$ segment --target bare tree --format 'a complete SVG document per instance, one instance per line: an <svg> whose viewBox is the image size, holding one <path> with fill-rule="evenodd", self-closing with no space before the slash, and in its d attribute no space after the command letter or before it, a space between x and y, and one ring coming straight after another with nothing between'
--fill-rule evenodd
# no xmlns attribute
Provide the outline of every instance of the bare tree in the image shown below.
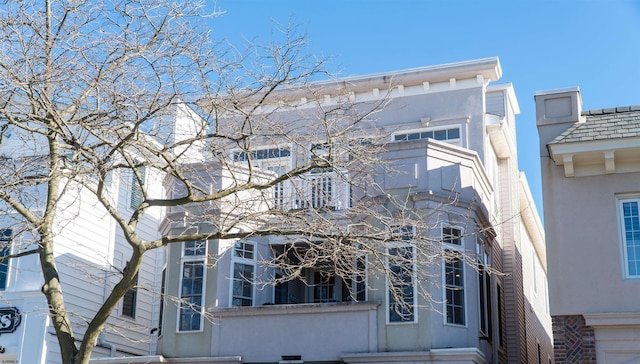
<svg viewBox="0 0 640 364"><path fill-rule="evenodd" d="M358 278L364 268L358 257L367 256L369 269L388 279L399 315L410 314L403 279L409 261L418 261L420 280L434 275L432 267L445 256L460 260L460 253L442 248L439 235L430 233L451 210L444 206L460 206L457 220L484 226L476 217L478 206L460 204L455 195L431 199L427 213L412 208L411 190L383 191L377 178L394 170L383 163L386 136L371 126L377 114L389 101L356 102L347 85L332 82L308 84L324 74L324 60L305 54L305 37L285 26L277 42L262 46L252 44L243 52L213 40L217 35L207 28L208 17L217 15L200 1L76 1L30 0L2 2L0 13L0 127L3 144L11 146L0 158L0 197L4 224L11 225L23 245L3 260L37 254L41 266L45 295L64 363L87 363L109 316L126 293L137 284L136 277L146 252L175 242L279 237L282 241L262 263L283 273L264 277L258 283L270 284L300 278L304 268L326 266L326 274L362 283ZM78 215L63 211L80 202L80 191L89 195L109 220L115 223L130 248L127 263L98 309L85 317L78 334L67 306L56 258L56 239ZM187 227L177 231L166 228L162 236L149 238L138 226L145 217L166 214L168 222L181 220ZM112 186L114 179L130 176L137 200L131 210L122 209ZM296 164L267 165L261 153L296 153ZM400 243L410 238L413 250L387 249L390 243ZM144 171L153 171L156 183L151 183ZM333 103L324 103L326 93L332 95ZM328 189L340 186L340 193Z"/></svg>

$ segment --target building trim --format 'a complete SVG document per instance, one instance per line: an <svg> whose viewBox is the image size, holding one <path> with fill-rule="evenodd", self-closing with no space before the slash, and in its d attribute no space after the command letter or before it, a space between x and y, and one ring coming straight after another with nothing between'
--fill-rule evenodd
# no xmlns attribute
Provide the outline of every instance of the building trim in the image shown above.
<svg viewBox="0 0 640 364"><path fill-rule="evenodd" d="M341 355L341 359L347 364L356 363L403 363L407 364L412 363L435 363L448 362L476 364L487 364L486 358L478 348L472 347L470 348L459 348L433 349L429 351L403 352L386 352L364 353L349 353Z"/></svg>
<svg viewBox="0 0 640 364"><path fill-rule="evenodd" d="M627 312L625 313L587 313L583 314L586 326L597 327L614 327L623 326L640 327L640 312Z"/></svg>
<svg viewBox="0 0 640 364"><path fill-rule="evenodd" d="M381 303L377 301L369 301L367 302L347 302L325 303L291 304L268 305L220 308L216 307L209 308L207 312L212 315L218 317L233 317L238 316L245 317L250 316L273 315L289 315L293 313L297 314L314 313L350 312L357 311L376 310Z"/></svg>
<svg viewBox="0 0 640 364"><path fill-rule="evenodd" d="M239 356L213 357L202 357L180 358L166 358L161 355L151 355L147 356L124 357L112 358L102 358L90 360L89 364L128 364L132 363L157 364L167 363L186 364L209 364L213 363L220 364L242 363L242 358Z"/></svg>

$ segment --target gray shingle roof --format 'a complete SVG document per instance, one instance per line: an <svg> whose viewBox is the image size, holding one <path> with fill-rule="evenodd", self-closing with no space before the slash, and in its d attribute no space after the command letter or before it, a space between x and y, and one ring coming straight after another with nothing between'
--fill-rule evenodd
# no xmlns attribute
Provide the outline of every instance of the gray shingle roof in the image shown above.
<svg viewBox="0 0 640 364"><path fill-rule="evenodd" d="M621 107L592 110L582 112L582 116L586 119L584 123L576 123L548 144L555 144L585 141L603 140L632 137L640 137L640 106Z"/></svg>

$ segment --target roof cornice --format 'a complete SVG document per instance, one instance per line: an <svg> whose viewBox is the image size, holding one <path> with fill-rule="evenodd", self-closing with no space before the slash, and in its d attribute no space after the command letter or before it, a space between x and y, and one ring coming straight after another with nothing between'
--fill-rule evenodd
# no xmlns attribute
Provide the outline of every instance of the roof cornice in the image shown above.
<svg viewBox="0 0 640 364"><path fill-rule="evenodd" d="M632 137L628 138L620 138L600 140L586 141L559 143L553 143L548 145L551 157L555 162L556 156L570 154L577 154L590 152L594 152L635 148L640 148L640 137Z"/></svg>
<svg viewBox="0 0 640 364"><path fill-rule="evenodd" d="M452 80L476 79L485 83L496 81L500 79L502 75L501 66L498 57L480 59L393 71L321 81L312 82L304 85L295 85L282 88L275 92L280 96L292 99L304 97L312 98L316 95L327 95L342 94L346 91L354 93L367 92L373 89L387 90L400 85L405 87L426 85L444 82L452 82Z"/></svg>

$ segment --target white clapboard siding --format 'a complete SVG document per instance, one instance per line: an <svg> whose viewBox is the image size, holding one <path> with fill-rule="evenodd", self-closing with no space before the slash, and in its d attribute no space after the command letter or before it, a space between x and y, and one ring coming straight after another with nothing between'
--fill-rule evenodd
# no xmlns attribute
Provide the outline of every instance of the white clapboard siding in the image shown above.
<svg viewBox="0 0 640 364"><path fill-rule="evenodd" d="M505 109L504 100L505 102L503 91L497 92L488 92L486 95L486 111L489 113L502 116L505 116Z"/></svg>

